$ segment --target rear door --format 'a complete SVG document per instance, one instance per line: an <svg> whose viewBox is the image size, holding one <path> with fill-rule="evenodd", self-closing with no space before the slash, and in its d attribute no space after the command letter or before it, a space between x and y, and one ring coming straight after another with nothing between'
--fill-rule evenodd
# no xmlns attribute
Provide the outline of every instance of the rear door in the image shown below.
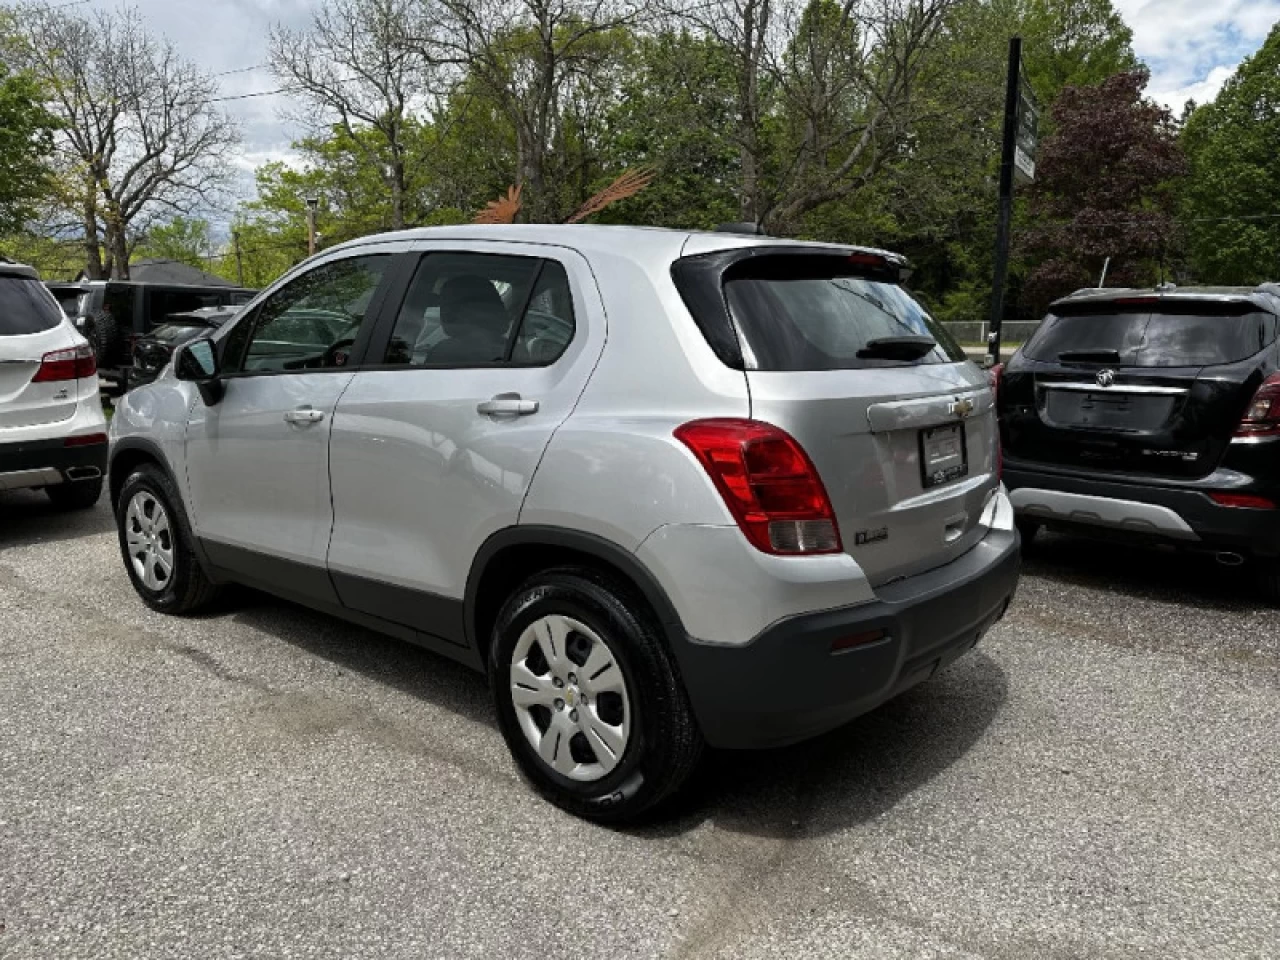
<svg viewBox="0 0 1280 960"><path fill-rule="evenodd" d="M78 340L54 298L38 280L27 277L0 274L0 442L4 442L6 430L56 423L70 419L76 411L80 386L76 379L41 380L37 378L43 357L47 354L74 348Z"/></svg>
<svg viewBox="0 0 1280 960"><path fill-rule="evenodd" d="M1276 317L1246 299L1231 300L1165 296L1061 306L1046 319L1001 382L1001 404L1007 453L1016 459L1099 470L1177 478L1203 477L1217 466L1248 402L1264 376L1276 336Z"/></svg>
<svg viewBox="0 0 1280 960"><path fill-rule="evenodd" d="M352 608L462 643L461 601L472 559L490 534L517 523L523 502L550 437L573 409L604 346L604 311L590 270L583 257L562 247L478 242L429 245L418 262L401 304L388 304L385 328L371 344L366 363L341 398L334 421L330 463L335 519L328 566L342 601Z"/></svg>
<svg viewBox="0 0 1280 960"><path fill-rule="evenodd" d="M984 534L978 520L998 482L994 467L995 420L991 394L984 375L900 285L875 265L874 258L827 255L756 257L727 270L723 287L729 310L741 336L753 417L784 428L799 441L817 466L835 509L843 543L875 585L940 566L970 549Z"/></svg>

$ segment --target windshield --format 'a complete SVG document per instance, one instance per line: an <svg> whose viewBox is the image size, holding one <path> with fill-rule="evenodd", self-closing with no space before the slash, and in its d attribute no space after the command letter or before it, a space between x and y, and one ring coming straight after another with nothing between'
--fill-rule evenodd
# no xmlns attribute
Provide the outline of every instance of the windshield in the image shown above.
<svg viewBox="0 0 1280 960"><path fill-rule="evenodd" d="M195 321L190 322L169 322L156 327L149 336L152 340L171 345L177 345L188 341L208 332L212 329L211 325Z"/></svg>
<svg viewBox="0 0 1280 960"><path fill-rule="evenodd" d="M1262 311L1222 315L1205 314L1203 306L1196 312L1114 312L1059 315L1049 314L1023 349L1024 355L1037 361L1109 363L1120 366L1158 367L1205 366L1231 363L1253 356L1276 338L1276 317Z"/></svg>
<svg viewBox="0 0 1280 960"><path fill-rule="evenodd" d="M40 281L24 277L1 276L0 281L0 336L34 334L52 329L64 321L64 316L46 287Z"/></svg>
<svg viewBox="0 0 1280 960"><path fill-rule="evenodd" d="M811 371L956 362L967 357L947 332L903 288L895 284L859 276L842 257L767 257L731 273L724 286L730 313L742 336L744 360L749 369L784 371ZM928 338L934 346L924 343L923 354L912 360L883 355L884 347L903 338Z"/></svg>

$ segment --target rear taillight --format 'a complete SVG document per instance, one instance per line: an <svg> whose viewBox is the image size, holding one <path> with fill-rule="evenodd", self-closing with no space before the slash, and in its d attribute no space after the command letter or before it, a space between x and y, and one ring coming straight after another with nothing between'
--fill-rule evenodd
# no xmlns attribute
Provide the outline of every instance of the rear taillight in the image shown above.
<svg viewBox="0 0 1280 960"><path fill-rule="evenodd" d="M108 435L104 433L91 434L69 437L64 440L64 447L70 447L91 446L93 445L104 444L108 442Z"/></svg>
<svg viewBox="0 0 1280 960"><path fill-rule="evenodd" d="M988 368L987 373L988 381L993 393L993 400L998 398L999 389L1000 383L1004 369L1004 363L998 363Z"/></svg>
<svg viewBox="0 0 1280 960"><path fill-rule="evenodd" d="M1276 435L1280 434L1280 374L1271 374L1261 385L1250 402L1235 432L1235 437L1248 437Z"/></svg>
<svg viewBox="0 0 1280 960"><path fill-rule="evenodd" d="M76 347L47 353L42 357L41 365L31 382L52 382L82 379L95 375L97 370L93 350L88 344Z"/></svg>
<svg viewBox="0 0 1280 960"><path fill-rule="evenodd" d="M1273 510L1277 507L1273 501L1260 496L1245 494L1222 492L1210 492L1208 497L1221 506L1236 508L1267 510Z"/></svg>
<svg viewBox="0 0 1280 960"><path fill-rule="evenodd" d="M842 549L834 511L816 469L800 445L787 433L767 423L742 419L713 419L690 422L676 429L675 436L689 447L707 471L744 534L755 547L769 554L792 555L835 553Z"/></svg>

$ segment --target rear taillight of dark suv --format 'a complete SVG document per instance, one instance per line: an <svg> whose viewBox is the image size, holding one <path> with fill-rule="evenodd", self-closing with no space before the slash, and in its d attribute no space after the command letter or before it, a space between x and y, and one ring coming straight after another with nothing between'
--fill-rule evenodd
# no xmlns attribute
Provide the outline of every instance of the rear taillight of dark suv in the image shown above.
<svg viewBox="0 0 1280 960"><path fill-rule="evenodd" d="M1243 438L1280 435L1280 373L1269 375L1261 385L1250 402L1235 432L1236 438Z"/></svg>
<svg viewBox="0 0 1280 960"><path fill-rule="evenodd" d="M690 449L704 466L747 539L764 553L780 555L803 555L839 553L842 547L833 507L814 465L799 444L784 431L768 423L743 419L709 419L683 424L674 433Z"/></svg>

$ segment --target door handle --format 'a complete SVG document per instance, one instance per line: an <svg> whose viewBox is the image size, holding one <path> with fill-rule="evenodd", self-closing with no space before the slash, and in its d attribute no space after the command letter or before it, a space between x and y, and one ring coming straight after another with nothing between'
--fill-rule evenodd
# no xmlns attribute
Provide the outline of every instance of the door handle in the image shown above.
<svg viewBox="0 0 1280 960"><path fill-rule="evenodd" d="M288 411L284 413L284 420L290 424L307 425L312 424L322 421L325 415L324 412L310 407L301 407L296 409Z"/></svg>
<svg viewBox="0 0 1280 960"><path fill-rule="evenodd" d="M501 394L478 404L477 411L481 414L489 416L499 415L514 416L526 416L538 412L540 405L538 400L523 400L519 394Z"/></svg>

